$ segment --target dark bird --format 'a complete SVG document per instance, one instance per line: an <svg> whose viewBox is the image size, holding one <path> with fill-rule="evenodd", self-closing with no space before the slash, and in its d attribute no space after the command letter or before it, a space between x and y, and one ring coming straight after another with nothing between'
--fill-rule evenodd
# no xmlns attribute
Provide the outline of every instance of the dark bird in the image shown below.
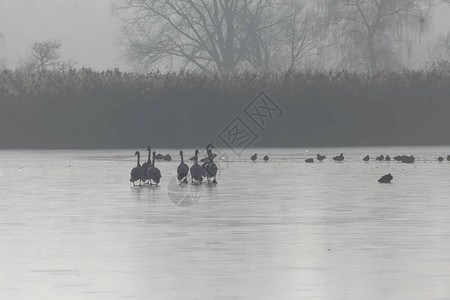
<svg viewBox="0 0 450 300"><path fill-rule="evenodd" d="M447 156L447 161L450 161L450 155Z"/></svg>
<svg viewBox="0 0 450 300"><path fill-rule="evenodd" d="M379 161L383 161L385 159L384 155L381 155L375 158L377 159L375 160Z"/></svg>
<svg viewBox="0 0 450 300"><path fill-rule="evenodd" d="M267 162L269 159L268 155L265 155L263 159L263 160Z"/></svg>
<svg viewBox="0 0 450 300"><path fill-rule="evenodd" d="M378 181L378 182L383 183L389 183L393 180L393 176L389 173L389 174L382 176Z"/></svg>
<svg viewBox="0 0 450 300"><path fill-rule="evenodd" d="M251 156L251 160L254 161L256 161L257 157L257 154L255 154Z"/></svg>
<svg viewBox="0 0 450 300"><path fill-rule="evenodd" d="M404 156L396 156L395 155L394 160L398 161L402 161L403 157Z"/></svg>
<svg viewBox="0 0 450 300"><path fill-rule="evenodd" d="M159 184L161 177L161 173L159 169L155 167L155 159L156 153L157 152L153 151L153 157L152 164L147 171L149 179L149 184L152 184L152 180L156 185Z"/></svg>
<svg viewBox="0 0 450 300"><path fill-rule="evenodd" d="M163 160L164 158L164 156L160 153L159 153L155 156L154 154L154 158L157 160Z"/></svg>
<svg viewBox="0 0 450 300"><path fill-rule="evenodd" d="M144 174L144 172L140 163L140 152L138 151L136 151L135 156L137 156L137 166L132 169L130 174L131 176L129 181L133 183L133 186L135 186L135 182L137 181L141 182L139 184L140 187L141 185Z"/></svg>
<svg viewBox="0 0 450 300"><path fill-rule="evenodd" d="M406 155L402 156L402 161L403 163L407 163L409 164L414 163L415 159L415 157L411 155L412 156L404 156Z"/></svg>
<svg viewBox="0 0 450 300"><path fill-rule="evenodd" d="M143 180L144 182L148 180L149 179L148 176L147 172L149 168L151 165L151 149L149 145L147 148L148 154L148 158L147 162L146 162L142 164L142 168L144 172L143 176Z"/></svg>
<svg viewBox="0 0 450 300"><path fill-rule="evenodd" d="M318 154L317 155L317 160L322 161L326 158L326 156Z"/></svg>
<svg viewBox="0 0 450 300"><path fill-rule="evenodd" d="M180 151L181 162L180 163L177 169L177 179L178 179L180 183L188 183L187 178L187 177L189 173L189 168L184 162L183 151Z"/></svg>
<svg viewBox="0 0 450 300"><path fill-rule="evenodd" d="M206 166L206 176L209 184L211 178L213 178L212 184L217 184L216 177L218 169L217 165L214 163L213 158L212 150L210 149L208 149L209 159L209 161L207 165Z"/></svg>
<svg viewBox="0 0 450 300"><path fill-rule="evenodd" d="M368 162L370 160L370 156L368 155L366 155L363 159L363 161Z"/></svg>
<svg viewBox="0 0 450 300"><path fill-rule="evenodd" d="M441 155L440 157L439 155L438 160L440 162L444 161L444 159Z"/></svg>
<svg viewBox="0 0 450 300"><path fill-rule="evenodd" d="M166 155L164 155L162 159L165 161L171 161L172 159L172 157L168 154Z"/></svg>
<svg viewBox="0 0 450 300"><path fill-rule="evenodd" d="M388 154L385 158L386 161L391 161L391 159L389 155Z"/></svg>
<svg viewBox="0 0 450 300"><path fill-rule="evenodd" d="M336 156L332 159L335 161L339 161L340 162L344 160L344 156L342 152L339 156Z"/></svg>
<svg viewBox="0 0 450 300"><path fill-rule="evenodd" d="M197 150L199 149L195 150L194 163L190 168L190 171L192 179L192 183L196 182L201 183L203 180L203 175L204 171L202 167L198 164L198 157L199 151Z"/></svg>
<svg viewBox="0 0 450 300"><path fill-rule="evenodd" d="M307 163L313 163L314 161L314 159L313 158L309 158L304 161Z"/></svg>

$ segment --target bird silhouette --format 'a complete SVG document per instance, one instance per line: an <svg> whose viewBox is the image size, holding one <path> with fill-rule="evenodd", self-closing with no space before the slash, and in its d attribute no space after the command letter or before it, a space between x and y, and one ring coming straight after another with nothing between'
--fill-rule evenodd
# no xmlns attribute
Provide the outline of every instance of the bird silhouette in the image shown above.
<svg viewBox="0 0 450 300"><path fill-rule="evenodd" d="M152 180L157 186L160 182L161 177L161 173L159 169L155 167L155 159L156 153L157 152L153 151L153 157L152 164L147 171L149 179L149 184L152 184Z"/></svg>
<svg viewBox="0 0 450 300"><path fill-rule="evenodd" d="M181 162L180 163L177 169L177 179L178 179L180 183L188 183L187 178L187 177L189 173L189 168L184 162L183 151L180 151Z"/></svg>
<svg viewBox="0 0 450 300"><path fill-rule="evenodd" d="M138 151L136 151L135 156L137 156L137 166L132 169L130 175L131 175L130 180L133 184L133 186L135 186L135 182L138 181L139 181L139 186L141 186L142 181L144 174L143 168L142 167L140 163L140 152Z"/></svg>

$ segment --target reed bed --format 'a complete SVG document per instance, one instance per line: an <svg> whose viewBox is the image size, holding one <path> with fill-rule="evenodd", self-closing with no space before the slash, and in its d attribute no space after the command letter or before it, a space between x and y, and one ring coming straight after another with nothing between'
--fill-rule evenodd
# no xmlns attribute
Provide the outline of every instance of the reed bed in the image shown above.
<svg viewBox="0 0 450 300"><path fill-rule="evenodd" d="M283 117L273 123L254 146L329 146L429 144L450 144L450 137L445 133L450 126L450 70L437 68L419 71L406 70L401 72L357 73L345 71L313 72L245 72L230 74L207 74L191 72L166 73L152 72L147 74L129 73L112 70L98 72L88 69L62 71L28 72L17 70L4 70L0 74L0 147L53 148L73 148L132 147L143 146L153 141L160 146L175 147L202 145L207 140L213 138L236 116L242 116L242 109L263 89L286 111Z"/></svg>

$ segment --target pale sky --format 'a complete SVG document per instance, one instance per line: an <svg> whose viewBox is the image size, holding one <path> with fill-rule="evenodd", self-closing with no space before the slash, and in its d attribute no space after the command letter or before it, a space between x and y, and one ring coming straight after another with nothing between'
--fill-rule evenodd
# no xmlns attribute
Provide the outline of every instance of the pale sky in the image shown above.
<svg viewBox="0 0 450 300"><path fill-rule="evenodd" d="M111 14L111 0L0 0L0 32L4 35L0 43L0 59L6 61L8 67L14 67L19 57L25 57L28 50L33 42L51 39L58 39L62 41L62 52L64 60L72 59L78 63L77 67L89 67L99 70L117 67L127 69L125 63L119 59L120 55L120 50L117 45L117 38L119 25ZM444 34L450 31L450 5L438 8L432 27L434 34L439 33Z"/></svg>

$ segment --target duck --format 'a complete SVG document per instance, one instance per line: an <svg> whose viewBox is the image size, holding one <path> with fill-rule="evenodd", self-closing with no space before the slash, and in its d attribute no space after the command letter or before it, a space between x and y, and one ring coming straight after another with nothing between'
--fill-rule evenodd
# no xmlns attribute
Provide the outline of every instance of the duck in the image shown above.
<svg viewBox="0 0 450 300"><path fill-rule="evenodd" d="M263 159L266 163L269 159L268 155L265 155Z"/></svg>
<svg viewBox="0 0 450 300"><path fill-rule="evenodd" d="M340 162L344 160L344 156L342 152L339 156L336 156L332 159L335 161L339 161Z"/></svg>
<svg viewBox="0 0 450 300"><path fill-rule="evenodd" d="M256 161L257 157L257 154L255 154L251 156L251 160L254 161Z"/></svg>
<svg viewBox="0 0 450 300"><path fill-rule="evenodd" d="M389 174L382 176L378 181L378 182L383 183L389 183L393 180L393 176L389 173Z"/></svg>
<svg viewBox="0 0 450 300"><path fill-rule="evenodd" d="M319 161L323 161L326 157L326 156L318 154L317 155L317 160Z"/></svg>
<svg viewBox="0 0 450 300"><path fill-rule="evenodd" d="M381 155L375 158L377 159L375 160L379 161L383 161L385 159L384 155Z"/></svg>

